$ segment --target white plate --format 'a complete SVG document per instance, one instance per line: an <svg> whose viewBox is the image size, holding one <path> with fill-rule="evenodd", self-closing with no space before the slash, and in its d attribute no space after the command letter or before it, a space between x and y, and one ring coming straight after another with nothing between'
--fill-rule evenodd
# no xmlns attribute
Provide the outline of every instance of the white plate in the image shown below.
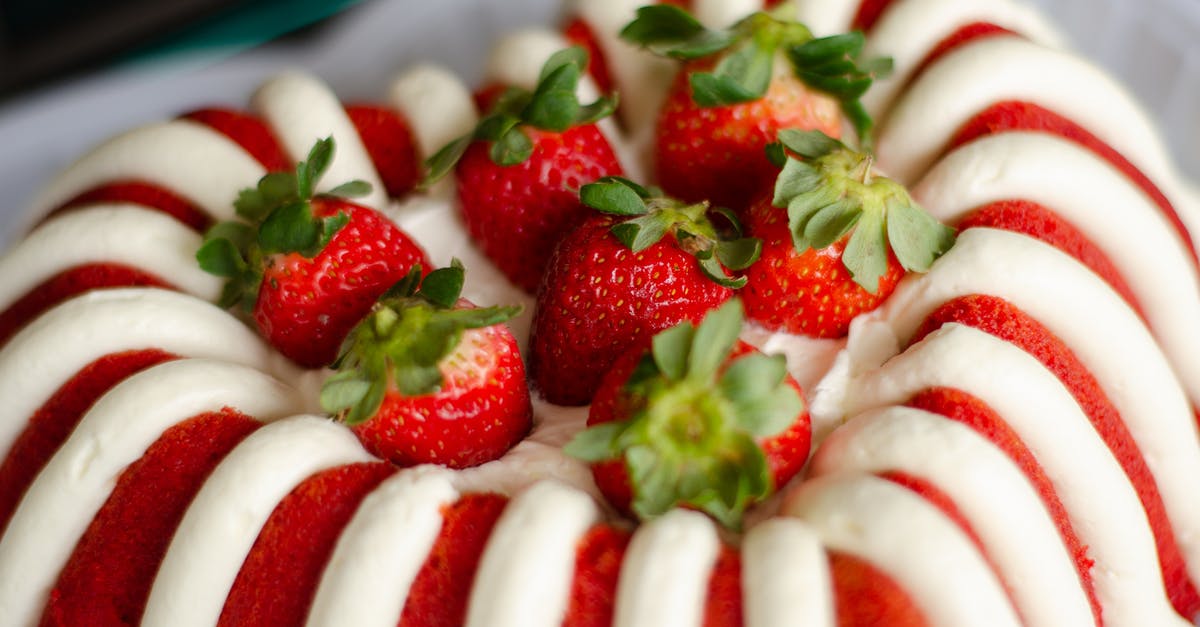
<svg viewBox="0 0 1200 627"><path fill-rule="evenodd" d="M345 101L380 101L389 78L411 63L430 60L460 72L469 80L476 81L491 44L503 33L527 26L553 23L560 12L560 0L375 0L363 3L300 39L286 39L230 56L224 51L210 51L114 68L29 94L0 106L0 188L5 192L0 207L0 240L9 239L25 227L24 207L42 183L91 147L122 130L212 103L243 106L253 89L267 77L287 67L304 67L324 78ZM1040 0L1082 50L1122 74L1164 125L1185 172L1200 179L1200 4L1193 0Z"/></svg>

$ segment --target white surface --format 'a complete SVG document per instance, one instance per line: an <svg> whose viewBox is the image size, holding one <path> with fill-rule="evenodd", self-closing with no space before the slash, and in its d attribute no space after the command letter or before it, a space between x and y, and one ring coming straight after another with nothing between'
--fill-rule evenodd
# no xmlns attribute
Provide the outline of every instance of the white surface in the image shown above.
<svg viewBox="0 0 1200 627"><path fill-rule="evenodd" d="M6 139L6 150L0 152L0 187L6 191L0 207L0 234L7 240L40 186L89 148L124 130L205 105L222 104L244 107L260 82L285 68L305 68L328 82L343 100L385 102L391 78L417 62L435 62L462 73L471 85L479 79L489 50L500 34L536 24L551 24L560 12L558 0L444 0L437 2L375 0L361 4L300 39L282 40L215 63L202 55L178 56L160 61L114 68L43 89L0 104L0 135ZM1200 65L1200 5L1193 0L1041 0L1077 48L1117 71L1156 115L1168 121L1166 137L1183 163L1181 169L1196 179L1200 174Z"/></svg>

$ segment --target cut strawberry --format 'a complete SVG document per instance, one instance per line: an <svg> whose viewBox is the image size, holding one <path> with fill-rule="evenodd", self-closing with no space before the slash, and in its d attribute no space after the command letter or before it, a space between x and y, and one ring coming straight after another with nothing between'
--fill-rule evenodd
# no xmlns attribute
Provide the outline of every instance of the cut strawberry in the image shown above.
<svg viewBox="0 0 1200 627"><path fill-rule="evenodd" d="M1067 346L1042 325L1007 301L992 296L974 295L955 299L944 304L928 316L918 331L914 341L949 322L958 322L981 330L1017 346L1043 363L1069 390L1123 469L1135 488L1155 537L1164 579L1171 601L1181 615L1190 616L1200 610L1200 596L1190 580L1184 560L1154 478L1128 429L1097 381Z"/></svg>
<svg viewBox="0 0 1200 627"><path fill-rule="evenodd" d="M957 226L961 230L976 227L989 227L1003 229L1024 234L1049 244L1070 255L1088 267L1112 287L1144 319L1139 303L1126 282L1107 255L1073 225L1042 205L1027 200L1005 200L990 203L965 215Z"/></svg>
<svg viewBox="0 0 1200 627"><path fill-rule="evenodd" d="M1156 204L1185 244L1193 260L1199 265L1196 248L1189 232L1172 204L1155 184L1140 170L1117 151L1092 133L1064 116L1034 103L1022 101L1004 101L993 105L971 118L951 139L947 150L970 142L978 138L1007 131L1038 131L1048 133L1071 141L1087 149L1110 164L1146 193L1149 198Z"/></svg>
<svg viewBox="0 0 1200 627"><path fill-rule="evenodd" d="M365 497L380 483L395 472L395 467L385 463L372 462L342 466L317 473L296 486L275 508L260 532L232 586L218 622L218 627L241 627L303 624L322 574L340 533Z"/></svg>
<svg viewBox="0 0 1200 627"><path fill-rule="evenodd" d="M833 581L834 600L838 627L930 627L925 617L909 594L894 580L866 561L852 555L838 551L829 551L830 570Z"/></svg>
<svg viewBox="0 0 1200 627"><path fill-rule="evenodd" d="M138 181L120 181L107 183L87 190L64 203L48 215L54 215L60 212L101 203L131 203L158 210L172 217L197 232L204 232L212 223L212 218L204 211L189 201L162 187L151 183Z"/></svg>
<svg viewBox="0 0 1200 627"><path fill-rule="evenodd" d="M505 497L495 494L467 494L445 510L443 526L426 560L410 588L398 627L458 627L464 623L471 586L484 548L492 530L508 501Z"/></svg>
<svg viewBox="0 0 1200 627"><path fill-rule="evenodd" d="M0 467L0 533L5 528L26 490L52 456L69 436L85 413L97 399L118 383L135 373L177 357L159 350L143 349L110 354L88 364L66 382L30 417L27 425L17 437Z"/></svg>
<svg viewBox="0 0 1200 627"><path fill-rule="evenodd" d="M462 469L499 458L531 429L532 411L523 365L514 336L502 323L519 313L520 307L478 308L459 298L464 279L463 267L456 260L453 266L433 271L421 281L419 268L389 292L351 333L335 366L340 371L325 383L321 396L322 406L350 426L369 451L402 466L431 463Z"/></svg>
<svg viewBox="0 0 1200 627"><path fill-rule="evenodd" d="M393 109L387 107L368 105L346 105L346 112L354 125L376 169L389 196L393 198L405 197L416 188L421 176L420 166L421 160L411 129L403 116Z"/></svg>
<svg viewBox="0 0 1200 627"><path fill-rule="evenodd" d="M176 289L160 278L141 269L113 263L93 263L64 270L40 283L14 302L0 314L0 347L27 324L51 308L73 297L94 289L143 286L170 289Z"/></svg>
<svg viewBox="0 0 1200 627"><path fill-rule="evenodd" d="M1048 477L1032 453L1019 437L993 410L980 400L962 391L945 388L933 388L922 392L907 401L906 405L938 414L965 425L986 438L1014 462L1031 482L1055 524L1067 550L1072 557L1083 589L1088 598L1094 616L1101 617L1101 610L1091 573L1094 562L1088 555L1086 546L1082 544L1070 522L1067 512Z"/></svg>
<svg viewBox="0 0 1200 627"><path fill-rule="evenodd" d="M144 455L121 473L111 494L83 534L50 595L50 600L41 621L43 627L59 626L120 627L139 624L156 573L176 528L192 499L212 470L233 448L261 424L233 410L227 409L183 421L165 431L148 449Z"/></svg>
<svg viewBox="0 0 1200 627"><path fill-rule="evenodd" d="M612 526L601 524L592 527L580 542L577 550L568 610L563 622L563 627L607 627L612 626L618 580L622 562L631 537L630 533Z"/></svg>
<svg viewBox="0 0 1200 627"><path fill-rule="evenodd" d="M270 128L257 116L226 108L205 108L186 113L181 117L207 126L224 135L239 145L254 158L269 172L281 172L291 170L295 164L285 153Z"/></svg>
<svg viewBox="0 0 1200 627"><path fill-rule="evenodd" d="M722 544L710 578L705 602L704 627L741 627L743 623L743 598L741 581L742 569L740 552L735 548Z"/></svg>
<svg viewBox="0 0 1200 627"><path fill-rule="evenodd" d="M225 307L236 305L253 316L261 334L290 359L303 366L312 368L330 365L347 333L367 314L378 297L415 267L430 267L421 247L391 221L375 210L345 201L343 197L369 193L369 184L352 180L314 198L314 188L333 157L333 139L318 140L305 162L299 163L295 172L276 172L263 177L256 188L242 191L235 205L239 219L219 224L210 230L196 255L201 267L209 273L228 279L220 302Z"/></svg>
<svg viewBox="0 0 1200 627"><path fill-rule="evenodd" d="M709 314L697 328L686 322L656 335L649 350L639 347L623 355L606 375L589 413L588 427L565 447L567 453L592 463L597 485L615 508L644 520L662 515L676 506L688 506L708 513L728 528L740 529L745 509L769 496L798 472L808 457L811 427L798 384L787 374L783 356L768 357L736 339L742 323L740 303L736 299Z"/></svg>

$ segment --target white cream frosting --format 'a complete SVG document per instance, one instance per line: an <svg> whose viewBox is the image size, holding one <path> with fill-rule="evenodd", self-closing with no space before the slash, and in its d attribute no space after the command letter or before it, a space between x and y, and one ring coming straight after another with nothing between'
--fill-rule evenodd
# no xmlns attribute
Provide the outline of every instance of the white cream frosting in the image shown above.
<svg viewBox="0 0 1200 627"><path fill-rule="evenodd" d="M0 607L4 608L8 625L36 625L50 590L72 550L113 489L122 470L138 459L167 428L192 417L230 407L265 421L295 412L299 407L290 388L251 368L212 360L183 360L165 363L129 377L98 400L36 478L12 518L0 544Z"/></svg>
<svg viewBox="0 0 1200 627"><path fill-rule="evenodd" d="M893 59L893 72L888 76L874 80L870 90L862 97L862 103L873 117L880 117L912 77L913 73L937 44L963 26L977 22L986 22L1014 31L1040 44L1055 48L1064 47L1063 37L1034 9L1026 4L1004 0L988 0L980 2L962 2L958 0L898 0L891 3L872 28L863 51L864 60L885 55Z"/></svg>
<svg viewBox="0 0 1200 627"><path fill-rule="evenodd" d="M264 524L277 505L296 485L317 472L341 465L372 461L349 430L323 417L303 415L278 421L259 429L244 440L216 467L194 499L176 531L153 584L142 619L144 626L199 627L217 624L226 599L243 562Z"/></svg>
<svg viewBox="0 0 1200 627"><path fill-rule="evenodd" d="M955 246L926 274L904 281L878 315L890 325L896 337L906 341L933 308L956 297L972 294L987 294L1003 298L1031 316L1064 342L1096 379L1123 419L1155 480L1193 580L1200 582L1200 508L1190 478L1200 475L1200 439L1192 410L1178 380L1140 319L1109 286L1074 259L1048 245L1026 236L994 229L976 228L961 233Z"/></svg>
<svg viewBox="0 0 1200 627"><path fill-rule="evenodd" d="M849 31L857 14L860 4L860 0L795 0L798 21L806 25L816 37L823 37L835 35Z"/></svg>
<svg viewBox="0 0 1200 627"><path fill-rule="evenodd" d="M891 360L852 383L847 411L850 415L873 408L902 403L920 391L939 386L965 391L984 402L1008 424L1028 447L1046 473L1068 513L1072 526L1096 563L1092 575L1107 625L1177 624L1178 620L1168 602L1157 560L1154 538L1134 488L1079 406L1055 376L1031 356L1015 346L973 328L951 322Z"/></svg>
<svg viewBox="0 0 1200 627"><path fill-rule="evenodd" d="M591 497L553 481L542 481L512 499L497 522L482 555L468 606L466 626L473 627L556 627L562 623L568 609L575 565L576 547L590 526L599 520L599 511Z"/></svg>
<svg viewBox="0 0 1200 627"><path fill-rule="evenodd" d="M265 173L264 168L248 153L232 140L202 124L186 120L174 120L144 126L119 135L96 147L51 180L34 200L27 213L30 220L38 218L80 194L101 184L117 181L138 180L162 186L191 201L218 221L233 218L233 203L241 189L254 186Z"/></svg>
<svg viewBox="0 0 1200 627"><path fill-rule="evenodd" d="M280 75L264 83L252 97L253 107L267 122L287 155L297 162L305 159L316 141L328 137L333 137L336 145L334 155L325 174L315 188L319 191L326 191L338 185L354 180L362 180L371 184L373 190L367 195L354 201L379 209L387 205L387 194L363 143L342 104L327 86L313 76L298 72L288 72Z"/></svg>
<svg viewBox="0 0 1200 627"><path fill-rule="evenodd" d="M415 141L418 153L423 158L430 157L451 141L473 131L478 118L478 114L469 89L456 75L439 66L423 64L409 68L392 82L388 91L388 99L392 106L406 118Z"/></svg>
<svg viewBox="0 0 1200 627"><path fill-rule="evenodd" d="M1174 176L1167 154L1149 118L1121 85L1090 63L1072 54L1013 37L995 37L971 42L947 54L918 77L909 90L899 98L881 127L877 143L880 168L903 183L911 183L926 171L957 130L973 116L1000 100L1030 100L1064 115L1091 131L1156 180L1172 180Z"/></svg>
<svg viewBox="0 0 1200 627"><path fill-rule="evenodd" d="M222 280L201 270L194 256L202 241L202 237L173 218L161 212L126 203L100 205L65 213L48 220L0 257L0 310L5 309L43 282L68 269L94 263L114 263L147 271L179 289L205 300L214 301L220 296ZM57 254L45 254L49 250Z"/></svg>
<svg viewBox="0 0 1200 627"><path fill-rule="evenodd" d="M871 475L849 473L815 478L803 483L785 498L784 512L810 525L828 548L855 556L871 564L887 575L909 594L931 627L1016 626L1021 623L994 574L965 533L937 509L906 489Z"/></svg>
<svg viewBox="0 0 1200 627"><path fill-rule="evenodd" d="M706 515L689 510L677 509L640 526L628 546L619 575L613 627L701 627L708 583L720 550L720 543L714 523Z"/></svg>
<svg viewBox="0 0 1200 627"><path fill-rule="evenodd" d="M911 191L919 203L938 219L953 224L974 209L998 200L1021 199L1040 203L1075 226L1113 262L1143 308L1160 345L1178 371L1193 402L1200 402L1200 351L1194 350L1200 343L1200 295L1200 282L1195 263L1181 238L1151 199L1106 161L1070 141L1044 133L1010 132L982 138L956 149L936 164Z"/></svg>
<svg viewBox="0 0 1200 627"><path fill-rule="evenodd" d="M719 29L728 28L743 18L764 8L763 0L693 0L692 5L692 13L694 17L708 28Z"/></svg>
<svg viewBox="0 0 1200 627"><path fill-rule="evenodd" d="M816 532L798 519L780 517L765 521L749 530L742 542L742 590L744 602L744 619L748 627L789 627L797 625L808 627L834 627L836 623L832 581L826 553Z"/></svg>
<svg viewBox="0 0 1200 627"><path fill-rule="evenodd" d="M139 349L158 349L181 356L214 358L260 368L290 381L295 370L274 353L243 324L217 307L188 295L152 288L127 288L91 292L65 302L38 318L13 337L0 353L0 392L7 400L0 409L0 451L7 452L34 412L60 387L85 366L108 354Z"/></svg>
<svg viewBox="0 0 1200 627"><path fill-rule="evenodd" d="M323 571L306 623L307 627L338 627L342 625L361 627L394 627L399 621L408 593L436 540L443 523L442 509L458 499L458 492L453 488L450 471L435 466L422 466L400 472L382 483L366 497L340 535L328 564Z"/></svg>
<svg viewBox="0 0 1200 627"><path fill-rule="evenodd" d="M827 439L810 464L810 477L845 472L880 473L898 471L932 484L953 501L981 542L1011 594L1024 622L1031 626L1089 625L1095 621L1073 562L1057 529L1035 488L1011 459L971 428L929 412L905 407L889 407L856 416Z"/></svg>

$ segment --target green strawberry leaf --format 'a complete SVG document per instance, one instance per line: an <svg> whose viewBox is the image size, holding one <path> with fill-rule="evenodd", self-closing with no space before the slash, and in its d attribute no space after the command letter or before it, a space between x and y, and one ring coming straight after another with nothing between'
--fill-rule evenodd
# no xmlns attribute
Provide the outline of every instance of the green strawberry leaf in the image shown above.
<svg viewBox="0 0 1200 627"><path fill-rule="evenodd" d="M681 380L686 375L691 346L694 344L695 328L689 323L682 323L655 335L652 341L652 352L654 363L664 376L673 381Z"/></svg>
<svg viewBox="0 0 1200 627"><path fill-rule="evenodd" d="M264 221L259 230L257 242L265 255L287 252L308 250L317 244L321 236L321 226L312 213L311 206L306 202L294 202L274 210Z"/></svg>
<svg viewBox="0 0 1200 627"><path fill-rule="evenodd" d="M493 142L489 150L489 156L494 163L503 166L513 166L524 162L532 155L533 145L527 134L518 128L512 128Z"/></svg>
<svg viewBox="0 0 1200 627"><path fill-rule="evenodd" d="M624 27L620 33L622 39L649 49L657 54L685 60L707 57L731 46L738 41L738 35L731 31L716 31L708 29L684 10L672 5L661 4L639 7L634 20Z"/></svg>
<svg viewBox="0 0 1200 627"><path fill-rule="evenodd" d="M634 252L640 252L661 240L672 226L668 216L658 213L650 213L625 222L618 223L611 228L611 232L621 243Z"/></svg>
<svg viewBox="0 0 1200 627"><path fill-rule="evenodd" d="M712 73L698 72L691 74L689 78L692 89L693 100L702 107L722 106L755 100L762 97L766 91L771 79L774 54L774 48L764 46L751 39L727 55L719 62Z"/></svg>
<svg viewBox="0 0 1200 627"><path fill-rule="evenodd" d="M740 299L732 299L717 309L710 311L696 329L688 357L687 376L696 378L713 379L717 370L736 342L742 327L743 313Z"/></svg>
<svg viewBox="0 0 1200 627"><path fill-rule="evenodd" d="M643 188L625 179L617 177L605 177L595 182L583 185L580 190L580 198L584 205L609 214L627 216L644 215L648 210L645 201L648 192Z"/></svg>
<svg viewBox="0 0 1200 627"><path fill-rule="evenodd" d="M581 431L569 442L563 448L564 453L586 462L597 462L612 458L617 452L616 442L625 428L625 424L617 422L608 422Z"/></svg>
<svg viewBox="0 0 1200 627"><path fill-rule="evenodd" d="M761 257L762 249L762 240L754 237L744 237L734 240L722 240L715 246L715 254L721 265L731 270L744 270L754 263Z"/></svg>
<svg viewBox="0 0 1200 627"><path fill-rule="evenodd" d="M225 278L232 278L240 276L247 269L247 264L237 246L229 239L221 237L206 240L198 250L196 256L201 268L208 273Z"/></svg>
<svg viewBox="0 0 1200 627"><path fill-rule="evenodd" d="M726 273L726 269L721 260L714 256L711 250L697 252L695 256L698 261L698 265L702 273L716 284L732 289L739 289L745 286L748 281L745 277L731 277Z"/></svg>
<svg viewBox="0 0 1200 627"><path fill-rule="evenodd" d="M904 269L920 272L926 272L936 258L948 251L954 241L954 230L942 224L927 213L909 202L899 200L887 204L887 236L892 248Z"/></svg>
<svg viewBox="0 0 1200 627"><path fill-rule="evenodd" d="M819 172L807 163L796 159L788 159L787 158L780 173L776 178L772 203L775 207L787 207L792 198L811 192L824 182Z"/></svg>
<svg viewBox="0 0 1200 627"><path fill-rule="evenodd" d="M541 81L521 117L528 123L538 128L560 132L564 131L574 125L579 116L581 106L575 94L575 89L582 73L581 69L574 65L568 63L559 66Z"/></svg>
<svg viewBox="0 0 1200 627"><path fill-rule="evenodd" d="M424 165L426 173L419 186L423 189L427 189L450 172L465 153L474 139L473 134L469 134L458 138L445 145L425 161Z"/></svg>
<svg viewBox="0 0 1200 627"><path fill-rule="evenodd" d="M300 199L308 199L312 197L317 183L328 167L332 160L334 151L334 143L331 136L317 141L309 153L306 160L297 165L296 177L298 194Z"/></svg>
<svg viewBox="0 0 1200 627"><path fill-rule="evenodd" d="M326 381L320 392L319 401L322 407L332 412L339 412L350 408L360 403L368 395L372 382L360 378L357 372L348 371L346 372L339 372Z"/></svg>
<svg viewBox="0 0 1200 627"><path fill-rule="evenodd" d="M863 213L862 206L850 199L844 198L826 206L814 214L805 224L804 235L812 248L821 249L828 247L850 231Z"/></svg>
<svg viewBox="0 0 1200 627"><path fill-rule="evenodd" d="M857 283L873 294L877 291L879 278L885 274L887 269L888 241L884 217L881 212L864 212L843 253L843 263L850 272Z"/></svg>
<svg viewBox="0 0 1200 627"><path fill-rule="evenodd" d="M843 143L818 130L783 129L778 132L777 139L787 150L806 159L813 160L824 157L840 149L847 149Z"/></svg>
<svg viewBox="0 0 1200 627"><path fill-rule="evenodd" d="M372 187L370 183L360 180L354 180L339 185L324 193L324 195L342 198L352 198L365 196L371 193Z"/></svg>
<svg viewBox="0 0 1200 627"><path fill-rule="evenodd" d="M461 262L455 257L450 267L435 269L426 276L422 282L418 294L436 306L443 309L450 309L456 304L460 296L465 280L465 270Z"/></svg>

